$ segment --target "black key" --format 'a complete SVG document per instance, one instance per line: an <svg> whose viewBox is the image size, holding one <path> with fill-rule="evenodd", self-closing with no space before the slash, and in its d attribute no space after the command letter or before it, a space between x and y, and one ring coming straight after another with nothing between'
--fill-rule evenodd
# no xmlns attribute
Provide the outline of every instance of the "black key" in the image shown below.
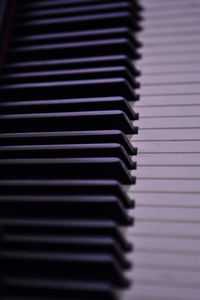
<svg viewBox="0 0 200 300"><path fill-rule="evenodd" d="M29 233L25 235L15 234L4 234L3 241L3 245L4 251L14 251L47 251L50 253L61 253L88 254L103 254L101 253L109 254L115 257L115 258L121 266L121 267L126 268L130 267L130 262L125 258L123 250L117 242L117 241L112 238L108 236L96 237L98 236L76 236L72 237L65 234L60 236L54 235L36 235Z"/></svg>
<svg viewBox="0 0 200 300"><path fill-rule="evenodd" d="M56 235L57 237L65 235L72 237L80 236L84 237L89 236L94 236L98 237L109 236L116 240L117 242L124 251L128 251L132 249L132 245L127 241L117 225L115 221L102 220L104 221L98 220L53 220L46 219L48 220L14 219L0 219L0 224L3 229L3 232L7 234L33 234L38 236L47 235L49 236Z"/></svg>
<svg viewBox="0 0 200 300"><path fill-rule="evenodd" d="M78 111L113 110L120 110L124 112L131 120L138 119L138 115L133 110L130 104L124 99L120 97L106 97L104 98L97 98L75 99L46 100L23 101L11 102L12 101L6 102L0 102L0 108L1 114L33 113L56 112L71 112Z"/></svg>
<svg viewBox="0 0 200 300"><path fill-rule="evenodd" d="M86 14L77 16L67 17L52 18L39 20L22 21L15 24L14 31L15 33L19 34L23 31L23 34L29 34L33 33L35 34L49 32L55 33L56 32L60 32L61 28L65 31L71 31L92 29L98 29L104 27L104 28L115 27L127 27L133 30L139 30L142 28L137 24L137 20L135 20L133 14L125 10L119 12L107 13L98 13L90 15L91 14Z"/></svg>
<svg viewBox="0 0 200 300"><path fill-rule="evenodd" d="M130 59L125 55L111 55L109 56L98 56L86 57L70 59L62 59L58 58L53 60L49 60L45 59L40 61L41 60L27 61L23 62L5 63L3 67L3 73L18 72L42 71L53 70L61 70L83 68L106 67L110 66L121 65L127 68L137 77L140 73L134 66Z"/></svg>
<svg viewBox="0 0 200 300"><path fill-rule="evenodd" d="M70 159L72 158L64 159L46 159L0 159L0 169L1 167L0 179L82 179L80 178L89 179L115 179L125 184L134 183L135 179L126 168L120 159L114 158L82 158Z"/></svg>
<svg viewBox="0 0 200 300"><path fill-rule="evenodd" d="M113 78L117 78L121 77L127 80L133 88L139 88L139 83L135 81L134 74L131 74L127 68L122 66L116 66L114 67L94 68L80 69L64 70L54 71L56 70L50 71L26 72L22 73L14 73L6 75L1 75L1 83L5 84L20 83L28 83L39 82L37 83L46 82L51 82L70 80L85 80L92 79Z"/></svg>
<svg viewBox="0 0 200 300"><path fill-rule="evenodd" d="M104 144L79 144L57 145L39 145L17 146L0 146L0 157L3 158L62 158L97 157L116 157L121 159L127 168L131 169L136 168L136 165L131 159L124 148L119 144L111 144L108 143Z"/></svg>
<svg viewBox="0 0 200 300"><path fill-rule="evenodd" d="M64 300L68 299L72 300L76 300L80 299L85 300L118 300L112 285L107 282L101 281L103 282L85 281L84 279L80 281L58 280L48 280L32 278L31 279L25 278L20 278L16 277L7 277L4 281L4 293L8 296L3 298L6 300L43 300L47 298L49 300L53 300L57 299Z"/></svg>
<svg viewBox="0 0 200 300"><path fill-rule="evenodd" d="M41 131L48 130L67 130L71 131L82 130L90 130L91 128L95 130L106 129L118 129L123 131L126 133L134 133L135 131L134 127L131 122L128 118L122 111L118 110L112 110L110 111L93 111L81 112L59 113L50 113L28 114L22 114L0 115L0 123L1 131L7 132L11 130L16 132L19 131L33 131L37 130Z"/></svg>
<svg viewBox="0 0 200 300"><path fill-rule="evenodd" d="M107 1L109 2L101 4L90 3L90 5L79 6L75 6L64 8L54 8L35 10L31 10L24 12L20 13L20 11L17 16L18 16L17 20L35 19L42 18L40 19L50 18L72 16L88 14L100 13L115 12L120 12L124 10L131 12L136 20L140 19L139 16L139 12L134 6L132 1L121 1L115 3Z"/></svg>
<svg viewBox="0 0 200 300"><path fill-rule="evenodd" d="M127 27L118 27L116 28L108 28L100 29L92 30L94 29L69 32L70 31L64 32L52 33L42 34L24 35L13 37L11 41L10 40L11 45L20 45L22 46L40 44L40 45L45 44L72 42L83 41L108 39L121 38L126 38L130 40L132 44L136 47L140 47L141 43L135 38L131 30Z"/></svg>
<svg viewBox="0 0 200 300"><path fill-rule="evenodd" d="M137 155L137 149L132 146L132 145L123 132L118 130L107 130L97 131L93 130L91 131L75 131L71 132L69 131L41 132L31 132L1 133L0 136L0 146L11 145L26 145L57 144L81 144L88 143L86 144L101 143L118 143L122 145L130 155ZM134 128L137 134L137 127Z"/></svg>
<svg viewBox="0 0 200 300"><path fill-rule="evenodd" d="M124 207L133 207L134 203L128 196L124 191L118 181L112 180L50 180L0 180L0 185L1 195L35 195L88 195L95 194L100 195L111 194L116 196L122 200Z"/></svg>
<svg viewBox="0 0 200 300"><path fill-rule="evenodd" d="M36 252L32 253L22 252L17 252L17 253L10 251L3 252L0 255L3 261L2 263L5 271L4 273L6 277L11 276L24 277L28 279L34 278L53 279L78 280L89 280L100 281L104 280L119 286L127 286L129 282L124 276L121 268L115 259L111 255L101 254L103 255L77 254L55 254Z"/></svg>
<svg viewBox="0 0 200 300"><path fill-rule="evenodd" d="M137 59L140 58L140 54L137 53L135 47L129 39L125 38L114 38L116 39L89 40L77 42L56 43L52 44L38 45L19 47L8 48L7 52L8 60L16 61L34 60L43 59L56 59L57 57L62 58L74 58L82 56L86 56L90 55L93 56L114 55L119 55L121 54L126 55L133 59Z"/></svg>
<svg viewBox="0 0 200 300"><path fill-rule="evenodd" d="M65 7L70 7L76 5L80 6L80 5L84 6L85 5L103 3L107 3L108 1L108 0L67 0L69 1L63 0L54 0L46 1L48 0L43 1L39 0L41 1L33 0L35 1L28 0L30 1L23 0L21 2L20 0L20 5L19 7L21 11L29 11L29 9L34 10L40 9L39 10L48 8ZM136 10L141 10L142 8L139 3L138 0L130 0ZM109 0L109 1L109 3L116 3L116 0Z"/></svg>
<svg viewBox="0 0 200 300"><path fill-rule="evenodd" d="M0 197L0 215L1 219L20 218L24 219L28 218L41 220L45 219L64 220L76 219L85 220L89 219L104 220L112 220L122 225L128 225L132 224L132 218L128 215L127 210L123 205L118 197L111 195L106 195L100 196L96 195L60 196L56 195L54 196L48 195L42 196L20 195L14 196L10 195L8 196L4 195Z"/></svg>
<svg viewBox="0 0 200 300"><path fill-rule="evenodd" d="M4 85L0 86L0 91L2 99L7 100L24 100L33 99L48 99L52 98L57 99L68 97L78 98L89 97L110 97L120 96L132 100L137 100L138 98L134 91L128 82L123 78L112 78L108 79L81 80L70 81L66 81L34 83L16 84L12 84Z"/></svg>

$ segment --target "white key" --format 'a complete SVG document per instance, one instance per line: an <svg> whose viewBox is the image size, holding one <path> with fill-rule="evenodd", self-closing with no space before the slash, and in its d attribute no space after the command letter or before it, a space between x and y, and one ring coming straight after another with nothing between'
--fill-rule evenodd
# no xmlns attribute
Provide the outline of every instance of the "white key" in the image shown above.
<svg viewBox="0 0 200 300"><path fill-rule="evenodd" d="M165 64L169 65L170 64L174 65L175 63L177 64L184 63L200 63L200 53L195 53L193 54L189 53L181 54L183 53L177 54L173 54L173 53L169 55L148 56L144 56L142 60L138 60L135 65L139 67L137 68L144 70L145 73L145 65L149 65L149 64L153 65L157 65L159 64L163 65Z"/></svg>
<svg viewBox="0 0 200 300"><path fill-rule="evenodd" d="M187 208L177 207L164 207L166 208L158 207L137 207L137 208L133 210L133 214L135 221L135 226L137 226L137 221L142 220L150 220L163 222L167 221L168 222L196 222L196 223L200 222L200 208L193 208L185 207Z"/></svg>
<svg viewBox="0 0 200 300"><path fill-rule="evenodd" d="M154 96L142 97L140 101L133 102L130 104L134 107L132 108L147 106L147 107L156 106L165 106L188 105L200 105L200 98L198 94L196 95L176 95L176 97L173 97L170 95Z"/></svg>
<svg viewBox="0 0 200 300"><path fill-rule="evenodd" d="M143 141L176 141L183 140L189 142L189 141L200 140L200 128L193 128L189 129L155 129L151 130L145 129L139 129L139 135L136 135L132 137L132 141ZM197 162L199 158L199 156L193 156L192 160L190 159L191 155L187 155L185 160L187 160L188 164L190 160L192 163L195 158ZM180 157L181 161L183 157L183 155L182 154ZM143 156L143 160L147 158Z"/></svg>
<svg viewBox="0 0 200 300"><path fill-rule="evenodd" d="M158 153L151 154L145 153L147 154L140 153L136 156L132 158L134 159L132 160L137 161L137 167L139 170L140 166L151 165L155 165L153 166L160 165L166 165L171 166L175 165L177 166L181 165L196 166L199 161L200 163L200 153L192 153L188 154L184 153L164 153L156 154Z"/></svg>
<svg viewBox="0 0 200 300"><path fill-rule="evenodd" d="M157 193L182 193L182 194L186 193L190 194L191 193L200 193L200 181L198 180L184 180L156 179L137 179L136 185L134 185L130 186L129 191L133 194L133 197L137 200L136 195L135 197L136 193L152 193L150 192Z"/></svg>
<svg viewBox="0 0 200 300"><path fill-rule="evenodd" d="M200 105L193 106L189 106L189 104L187 105L177 106L159 107L140 107L139 111L140 117L140 118L149 117L153 118L154 117L175 117L186 116L190 117L195 116L200 116ZM189 96L188 98L188 103L189 101Z"/></svg>
<svg viewBox="0 0 200 300"><path fill-rule="evenodd" d="M176 43L163 47L158 45L157 47L145 47L141 49L140 52L144 57L156 56L159 55L159 56L179 54L184 53L188 53L191 55L199 52L200 48L200 44L196 43L191 43L178 45Z"/></svg>
<svg viewBox="0 0 200 300"><path fill-rule="evenodd" d="M133 139L133 145L138 148L138 153L158 153L159 156L159 153L200 153L200 141L188 141L190 142L182 141L134 141Z"/></svg>
<svg viewBox="0 0 200 300"><path fill-rule="evenodd" d="M160 84L175 84L182 83L186 84L191 83L200 83L199 74L193 73L183 74L177 73L179 74L172 74L174 73L168 74L168 73L166 74L162 74L162 76L158 74L159 75L143 75L140 80L139 80L142 86L143 87L148 85L152 85L156 86Z"/></svg>
<svg viewBox="0 0 200 300"><path fill-rule="evenodd" d="M188 94L186 95L195 94L200 94L200 85L199 83L195 83L193 84L179 84L165 85L147 86L142 86L142 87L138 92L141 96L141 100L143 95L147 96L150 95L177 95Z"/></svg>

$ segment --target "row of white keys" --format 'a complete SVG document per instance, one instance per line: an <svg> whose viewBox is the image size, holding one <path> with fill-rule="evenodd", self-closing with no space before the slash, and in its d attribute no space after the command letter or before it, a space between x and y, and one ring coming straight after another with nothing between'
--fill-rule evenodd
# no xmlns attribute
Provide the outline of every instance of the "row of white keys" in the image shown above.
<svg viewBox="0 0 200 300"><path fill-rule="evenodd" d="M135 223L125 231L126 236L133 243L134 249L128 256L134 265L127 275L133 282L130 288L122 293L121 300L199 300L200 290L200 50L200 36L199 32L200 18L200 2L196 0L141 0L142 4L145 8L143 25L145 29L138 35L144 47L141 51L143 58L137 62L138 68L142 70L140 95L142 100L132 104L135 111L139 113L140 118L135 124L140 127L138 135L129 137L134 146L138 148L138 155L132 158L137 161L137 170L132 172L137 178L136 185L124 187L132 199L135 199L135 208L129 213L134 217Z"/></svg>

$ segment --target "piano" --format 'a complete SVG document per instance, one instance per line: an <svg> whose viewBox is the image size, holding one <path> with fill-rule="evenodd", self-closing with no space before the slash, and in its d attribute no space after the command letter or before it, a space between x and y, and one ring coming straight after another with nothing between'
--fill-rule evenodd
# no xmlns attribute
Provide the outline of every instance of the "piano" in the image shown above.
<svg viewBox="0 0 200 300"><path fill-rule="evenodd" d="M0 231L0 299L5 300L200 300L200 32L200 0L190 0L1 0L0 5Z"/></svg>

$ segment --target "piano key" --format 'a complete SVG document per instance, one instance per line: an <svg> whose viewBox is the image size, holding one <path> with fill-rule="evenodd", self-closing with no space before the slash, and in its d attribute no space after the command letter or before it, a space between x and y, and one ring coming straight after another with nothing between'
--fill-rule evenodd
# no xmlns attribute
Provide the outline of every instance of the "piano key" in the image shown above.
<svg viewBox="0 0 200 300"><path fill-rule="evenodd" d="M126 136L122 131L118 130L94 130L90 131L77 131L69 132L71 131L37 132L31 132L23 133L25 132L7 133L0 133L0 146L11 145L27 145L54 144L82 144L86 143L90 144L97 143L109 143L109 142L121 144L126 150L129 154L136 155L137 151L132 145ZM137 131L137 128L134 129Z"/></svg>
<svg viewBox="0 0 200 300"><path fill-rule="evenodd" d="M156 46L158 47L151 49L153 48L146 47L141 50L141 54L147 57L158 55L162 55L167 54L167 55L179 53L198 53L200 48L199 44L192 43L188 43L188 44L185 45L185 44L180 45L176 44L169 45L163 49L163 47L162 47Z"/></svg>
<svg viewBox="0 0 200 300"><path fill-rule="evenodd" d="M148 253L174 254L174 255L178 254L183 255L191 255L198 257L200 252L200 248L199 241L194 239L189 240L187 239L182 238L164 237L145 237L135 236L134 239L134 252L142 253L148 255ZM134 277L134 272L133 275ZM200 280L200 275L199 278Z"/></svg>
<svg viewBox="0 0 200 300"><path fill-rule="evenodd" d="M184 117L186 116L191 117L200 115L200 105L195 105L197 106L191 105L191 107L188 103L188 105L182 105L174 106L176 105L161 107L163 106L153 107L140 107L140 117L142 118L149 117L153 118L154 117L179 117L183 116Z"/></svg>
<svg viewBox="0 0 200 300"><path fill-rule="evenodd" d="M148 96L149 94L152 95L178 95L185 94L189 95L192 94L196 94L200 93L200 88L199 83L187 83L189 84L185 84L165 85L163 84L155 86L143 86L141 90L139 92L141 96Z"/></svg>
<svg viewBox="0 0 200 300"><path fill-rule="evenodd" d="M14 84L4 85L0 86L0 91L2 96L4 100L26 100L30 99L34 100L36 98L43 99L47 99L51 97L57 99L59 94L62 98L67 96L69 97L73 94L74 98L89 97L110 97L120 96L129 99L134 100L138 100L138 96L127 81L123 78L111 78L107 79L101 79L83 80L65 81L37 83Z"/></svg>
<svg viewBox="0 0 200 300"><path fill-rule="evenodd" d="M131 159L124 148L119 144L111 144L108 143L104 144L79 144L57 145L39 145L17 146L0 146L0 154L1 158L54 158L52 157L58 158L62 158L95 157L117 157L121 159L128 169L136 168L136 165Z"/></svg>
<svg viewBox="0 0 200 300"><path fill-rule="evenodd" d="M108 56L97 56L77 58L67 59L56 59L46 60L48 59L42 60L37 60L21 62L5 63L3 67L4 69L4 73L15 72L19 72L17 71L24 72L37 71L58 70L89 67L103 67L114 66L118 64L123 66L129 69L135 76L139 76L139 71L135 69L134 65L129 58L125 55L110 55Z"/></svg>
<svg viewBox="0 0 200 300"><path fill-rule="evenodd" d="M119 159L110 157L112 158L80 158L72 159L73 158L52 159L1 159L0 164L2 172L0 175L0 179L56 179L78 179L114 179L118 180L123 183L134 183L135 179L126 168L122 161Z"/></svg>
<svg viewBox="0 0 200 300"><path fill-rule="evenodd" d="M199 12L197 8L197 11L194 13L188 13L187 15L187 9L185 14L181 15L171 14L166 16L166 18L162 16L160 17L162 18L153 18L153 17L146 20L145 22L146 27L155 26L159 24L159 26L164 26L162 27L168 26L169 22L171 25L169 26L175 26L173 27L189 24L193 24L197 23L195 21L199 22ZM171 20L171 24L170 22Z"/></svg>
<svg viewBox="0 0 200 300"><path fill-rule="evenodd" d="M18 45L22 46L29 45L35 45L36 43L40 43L40 45L44 44L53 43L59 42L59 43L80 41L91 40L96 40L100 39L100 40L104 39L125 38L129 39L134 46L137 47L141 46L141 43L134 37L132 33L128 27L119 27L115 28L108 28L92 30L86 30L67 32L50 33L44 34L23 35L19 36L13 37L11 41L11 45Z"/></svg>
<svg viewBox="0 0 200 300"><path fill-rule="evenodd" d="M141 107L146 106L144 107L159 106L165 106L165 107L177 105L186 105L191 106L196 105L200 105L200 101L198 93L197 95L190 95L190 103L188 103L188 95L176 95L176 97L175 98L168 95L159 96L155 97L156 96L143 97L143 100L139 102L132 103L132 106L135 107Z"/></svg>
<svg viewBox="0 0 200 300"><path fill-rule="evenodd" d="M64 235L74 237L82 235L82 237L89 236L97 236L95 237L109 236L116 240L122 249L126 252L131 250L132 246L124 236L122 232L119 228L116 222L109 220L93 220L95 219L87 220L51 220L47 219L47 220L13 219L1 219L0 222L1 226L3 227L4 233L17 234L25 234L32 233L40 236L42 234L48 234L48 236L57 235L58 237ZM106 192L103 193L106 194Z"/></svg>
<svg viewBox="0 0 200 300"><path fill-rule="evenodd" d="M14 127L16 132L20 131L49 130L69 130L73 131L80 130L90 130L91 128L95 130L106 129L117 129L122 130L127 133L134 133L135 131L134 126L126 115L122 111L118 110L108 110L104 111L91 111L63 113L46 113L26 114L22 114L0 115L0 124L2 132L9 131Z"/></svg>
<svg viewBox="0 0 200 300"><path fill-rule="evenodd" d="M199 161L200 157L200 153L177 153L179 154L171 153L159 153L161 154L153 153L141 153L139 154L138 154L136 159L137 161L137 166L143 166L154 165L152 166L160 165L173 166L171 165L178 166L198 166L197 162Z"/></svg>
<svg viewBox="0 0 200 300"><path fill-rule="evenodd" d="M200 12L200 6L198 5L192 6L192 5L188 3L188 5L183 5L175 7L175 6L169 11L170 10L165 10L165 7L162 8L164 9L155 10L151 10L147 9L145 12L145 16L149 19L156 18L156 20L162 19L168 19L170 14L170 17L174 17L175 16L179 18L180 16L183 20L184 17L189 15L191 14L195 16L196 14L196 13Z"/></svg>
<svg viewBox="0 0 200 300"><path fill-rule="evenodd" d="M110 55L114 54L117 55L124 54L132 58L137 59L141 56L135 51L135 47L129 39L125 38L117 38L113 39L91 40L86 40L78 42L73 42L57 43L41 45L37 45L20 47L16 47L8 48L7 53L9 61L13 62L21 61L43 59L55 59L57 55L61 58L67 58L65 57L73 58L80 57L80 52L81 50L81 55L86 56L90 55L95 56Z"/></svg>
<svg viewBox="0 0 200 300"><path fill-rule="evenodd" d="M67 2L64 0L60 0L54 1L53 0L42 2L44 1L39 1L35 0L37 1L30 1L27 3L26 1L22 1L22 3L20 3L19 10L29 10L30 8L34 10L35 9L41 9L51 7L57 7L61 6L65 7L77 5L82 5L82 6L90 4L107 3L107 0L68 0ZM136 8L134 9L140 10L141 8L140 4L135 0L136 1L131 1L132 5ZM113 1L108 1L111 2Z"/></svg>
<svg viewBox="0 0 200 300"><path fill-rule="evenodd" d="M171 207L179 208L177 207L192 208L197 208L197 210L200 206L199 196L198 193L191 193L188 197L188 194L170 193L170 195L167 193L149 193L147 198L146 194L141 192L137 194L137 202L135 202L135 207L163 207L163 209L166 207ZM132 198L131 196L130 194L130 198Z"/></svg>
<svg viewBox="0 0 200 300"><path fill-rule="evenodd" d="M194 239L199 239L200 235L199 234L199 230L200 228L199 223L193 223L187 222L189 223L179 222L181 223L175 222L166 222L140 221L142 222L137 222L137 226L127 227L127 236L131 235L134 240L134 236L140 236L145 238L146 236L165 238L169 237L173 238L188 239L190 242Z"/></svg>
<svg viewBox="0 0 200 300"><path fill-rule="evenodd" d="M173 43L176 43L178 45L184 45L190 43L199 43L199 35L194 33L190 35L175 35L171 34L164 36L147 36L145 38L145 47L146 49L149 48L155 49L162 46L164 47L168 47L168 45L173 45Z"/></svg>
<svg viewBox="0 0 200 300"><path fill-rule="evenodd" d="M195 256L191 255L186 255L188 256L176 254L154 253L148 253L148 255L145 255L142 253L135 252L137 253L132 253L132 257L134 261L135 268L140 268L155 269L153 268L163 269L185 271L194 271L199 272L200 267L198 261Z"/></svg>
<svg viewBox="0 0 200 300"><path fill-rule="evenodd" d="M103 98L94 98L72 99L42 100L28 101L6 102L0 102L1 113L8 114L15 113L13 114L20 113L27 113L48 112L62 112L60 111L69 112L78 111L101 110L114 110L118 109L123 111L130 119L138 119L138 115L134 112L131 106L124 98L118 97L107 97Z"/></svg>
<svg viewBox="0 0 200 300"><path fill-rule="evenodd" d="M138 65L139 69L143 68L145 73L145 66L148 65L163 65L163 66L171 64L169 65L172 65L182 63L199 63L200 57L199 53L190 53L179 53L181 54L159 55L155 56L157 57L151 56L148 57L144 56L144 58L142 61L138 61L136 65L137 67Z"/></svg>
<svg viewBox="0 0 200 300"><path fill-rule="evenodd" d="M134 209L133 215L135 222L138 222L144 220L151 220L159 222L189 222L198 223L200 219L200 211L197 207L193 208L185 207L166 207L165 206L164 211L162 207L136 207L136 209Z"/></svg>
<svg viewBox="0 0 200 300"><path fill-rule="evenodd" d="M119 182L114 180L0 180L1 195L15 195L19 194L24 195L43 195L47 194L56 195L89 195L94 194L98 195L111 194L116 196L120 198L123 203L124 207L133 207L135 203L131 200L129 198L122 188Z"/></svg>
<svg viewBox="0 0 200 300"><path fill-rule="evenodd" d="M198 0L192 0L189 2L186 0L168 0L168 2L165 2L152 0L146 1L148 0L141 0L142 4L146 7L146 10L164 9L169 6L170 7L174 7L174 5L178 5L179 8L180 6L180 2L184 7L186 6L195 5L199 5L199 4Z"/></svg>
<svg viewBox="0 0 200 300"><path fill-rule="evenodd" d="M135 81L134 76L128 69L122 66L116 66L114 67L97 68L77 69L68 70L50 71L29 72L21 73L15 73L1 76L1 81L3 84L22 83L44 82L51 81L55 82L60 80L84 80L104 78L108 78L112 77L115 78L121 77L127 80L131 86L136 88L140 86L138 82Z"/></svg>
<svg viewBox="0 0 200 300"><path fill-rule="evenodd" d="M0 197L1 219L14 218L23 218L40 219L38 220L47 219L59 220L82 219L111 220L115 221L119 224L124 225L132 224L132 218L128 215L126 210L123 206L120 199L115 196L109 195L104 195L100 196L96 195L60 196L42 196L38 195L34 196L29 195L19 196L8 196L4 195Z"/></svg>
<svg viewBox="0 0 200 300"><path fill-rule="evenodd" d="M169 117L169 116L166 118L159 117L139 118L139 121L134 122L134 125L139 126L143 129L176 129L180 128L184 129L193 128L199 128L200 126L200 116L196 115L198 116L189 117L191 116L173 117ZM189 147L189 145L186 146Z"/></svg>
<svg viewBox="0 0 200 300"><path fill-rule="evenodd" d="M88 14L112 12L126 10L132 13L134 17L134 18L138 19L138 12L135 8L132 1L122 1L124 2L112 3L114 2L109 2L101 4L93 4L82 6L75 6L64 8L50 8L48 9L28 11L19 13L17 17L17 20L31 19L46 18L58 17L65 16L82 15L86 13Z"/></svg>
<svg viewBox="0 0 200 300"><path fill-rule="evenodd" d="M164 141L179 141L183 140L192 141L199 140L200 129L196 128L180 129L181 128L177 129L140 129L140 136L139 138L135 137L130 139L133 141Z"/></svg>
<svg viewBox="0 0 200 300"><path fill-rule="evenodd" d="M101 255L75 254L53 254L37 252L33 253L22 252L6 251L1 254L1 258L3 258L4 263L4 267L6 267L6 278L10 273L11 277L16 276L23 279L24 275L27 279L35 278L39 275L41 279L46 277L50 279L80 280L84 275L84 280L89 280L100 281L105 280L109 283L112 283L121 286L128 286L128 280L124 276L119 265L115 259L110 255L103 254ZM53 271L49 274L49 267ZM16 265L13 270L12 265Z"/></svg>
<svg viewBox="0 0 200 300"><path fill-rule="evenodd" d="M48 279L48 280L35 279L31 278L31 279L9 277L5 281L5 288L8 294L10 294L7 299L12 300L16 300L15 296L20 294L20 299L38 300L42 300L44 298L44 294L49 297L47 299L53 300L52 296L56 293L57 294L62 297L78 297L80 296L86 299L94 297L98 300L104 299L107 300L116 300L117 298L116 293L113 289L111 284L103 281L102 282L84 281L80 281L52 280ZM24 299L24 294L27 296ZM31 297L30 294L30 289L31 291Z"/></svg>
<svg viewBox="0 0 200 300"><path fill-rule="evenodd" d="M175 141L171 140L173 141L140 141L134 142L134 147L135 145L138 149L138 153L158 153L156 154L163 153L175 153L173 154L180 153L200 153L200 141L190 141L190 139L188 144L187 140L179 141Z"/></svg>
<svg viewBox="0 0 200 300"><path fill-rule="evenodd" d="M181 64L173 65L172 64L166 65L165 66L157 64L158 65L145 65L145 70L143 73L144 77L147 76L150 78L150 76L158 75L160 74L164 75L167 74L171 75L176 73L181 75L183 71L184 72L194 74L196 74L197 77L200 72L200 63L190 61L192 62L182 62ZM175 99L174 99L175 101L177 100Z"/></svg>
<svg viewBox="0 0 200 300"><path fill-rule="evenodd" d="M158 165L158 166L147 165L143 165L138 168L137 171L132 171L133 176L134 175L138 177L136 178L147 178L166 179L170 178L171 180L174 179L189 179L187 180L196 179L200 179L200 163L199 165L193 166L174 166L166 165L162 166Z"/></svg>
<svg viewBox="0 0 200 300"><path fill-rule="evenodd" d="M140 81L143 86L155 85L160 84L164 84L168 85L172 84L176 84L183 83L181 84L194 83L198 83L199 81L198 77L196 73L189 74L171 74L165 73L167 74L162 74L162 78L160 75L143 75L141 81Z"/></svg>
<svg viewBox="0 0 200 300"><path fill-rule="evenodd" d="M127 291L126 296L125 296L127 300L132 300L134 296L134 300L147 300L145 299L152 300L157 300L161 299L166 300L171 300L173 296L173 300L188 300L186 299L194 300L198 300L199 293L199 289L198 288L176 287L170 287L157 285L156 283L150 285L145 282L143 283L145 284L139 283L141 284L136 284L134 289L130 291L132 292ZM164 296L162 295L167 295L166 297L162 298Z"/></svg>
<svg viewBox="0 0 200 300"><path fill-rule="evenodd" d="M197 257L198 257L200 252L200 248L199 241L197 240L180 239L156 237L134 237L134 252L142 253L147 256L149 252L158 253L162 253L186 255L193 255ZM198 275L200 281L200 277L198 273ZM137 271L135 275L137 276ZM134 274L133 272L133 276L135 277Z"/></svg>
<svg viewBox="0 0 200 300"><path fill-rule="evenodd" d="M16 23L14 30L15 34L20 34L23 30L23 34L39 33L52 32L59 32L62 26L62 30L68 31L69 30L78 30L91 29L91 28L95 29L102 28L102 24L104 24L103 27L117 27L126 26L133 30L139 30L140 28L136 23L133 14L124 9L119 12L105 13L98 13L90 15L91 14L87 14L76 16L66 17L52 18L39 20L21 21Z"/></svg>
<svg viewBox="0 0 200 300"><path fill-rule="evenodd" d="M29 251L34 249L34 251L47 251L51 253L61 253L65 252L66 254L71 252L76 253L89 253L93 254L106 253L114 256L122 268L126 268L130 267L130 263L125 257L123 251L120 246L116 241L111 238L107 236L98 237L94 236L84 237L80 236L72 237L65 235L58 237L53 235L50 237L47 235L42 235L40 236L30 233L25 235L15 234L4 234L4 249L9 250L15 249L15 251Z"/></svg>
<svg viewBox="0 0 200 300"><path fill-rule="evenodd" d="M134 277L134 284L138 283L140 284L146 282L153 285L155 284L159 286L159 285L163 286L165 285L169 287L180 287L184 286L188 288L198 288L200 277L199 279L199 274L196 272L182 272L174 270L157 270L157 273L153 270L143 269L136 269L133 275ZM131 273L130 276L132 275ZM173 279L175 278L176 280Z"/></svg>
<svg viewBox="0 0 200 300"><path fill-rule="evenodd" d="M200 193L200 188L197 183L199 182L199 179L195 180L188 180L184 179L180 180L160 179L139 179L138 178L136 186L131 186L129 192L134 194L137 193L149 193L153 192L164 193L178 193L185 194L183 193L192 194Z"/></svg>
<svg viewBox="0 0 200 300"><path fill-rule="evenodd" d="M158 36L169 36L169 34L175 36L182 36L192 34L198 35L198 30L199 20L195 20L195 22L188 22L182 23L184 22L174 25L173 23L169 23L167 22L164 24L159 24L161 26L157 26L158 24L152 24L144 28L144 31L140 33L141 36L148 37L153 36L151 37Z"/></svg>
<svg viewBox="0 0 200 300"><path fill-rule="evenodd" d="M22 2L24 3L20 3L20 5L19 9L22 11L27 10L27 11L31 9L32 10L51 8L52 6L52 8L61 7L59 6L65 7L77 5L82 6L90 4L107 3L107 0L68 0L67 2L64 0L50 1L44 0L46 1L29 1L28 3L25 1ZM137 0L133 1L130 1L133 6L134 6L136 10L141 10L141 7Z"/></svg>

